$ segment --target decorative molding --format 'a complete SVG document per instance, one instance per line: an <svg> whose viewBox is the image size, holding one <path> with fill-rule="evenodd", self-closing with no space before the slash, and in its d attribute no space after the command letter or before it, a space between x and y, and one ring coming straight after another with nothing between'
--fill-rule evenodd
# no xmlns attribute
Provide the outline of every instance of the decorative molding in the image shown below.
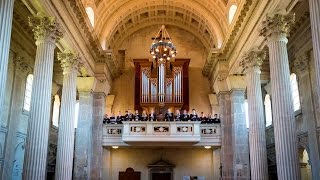
<svg viewBox="0 0 320 180"><path fill-rule="evenodd" d="M288 14L276 14L273 16L267 16L266 20L262 22L262 27L260 30L260 35L268 38L272 38L276 37L277 38L281 36L285 36L288 37L290 32L290 30L295 21L295 15L294 13L290 13Z"/></svg>
<svg viewBox="0 0 320 180"><path fill-rule="evenodd" d="M239 63L242 68L243 68L243 72L247 73L250 69L253 70L257 70L260 74L260 68L262 65L262 64L266 57L266 51L253 50L248 52L243 55L243 60Z"/></svg>
<svg viewBox="0 0 320 180"><path fill-rule="evenodd" d="M33 70L32 67L31 68L28 62L29 61L26 61L24 57L19 56L15 56L17 57L13 58L14 63L16 67L16 70L20 73L18 74L25 75L29 73L32 73Z"/></svg>
<svg viewBox="0 0 320 180"><path fill-rule="evenodd" d="M46 17L37 16L33 17L29 17L29 26L31 26L34 33L34 37L38 44L38 42L46 41L54 43L58 40L63 36L63 34L60 30L59 24L56 22L55 17Z"/></svg>
<svg viewBox="0 0 320 180"><path fill-rule="evenodd" d="M72 72L76 72L78 71L80 58L78 54L71 52L67 51L62 53L57 53L57 57L60 62L61 66L63 70L63 74L72 73Z"/></svg>

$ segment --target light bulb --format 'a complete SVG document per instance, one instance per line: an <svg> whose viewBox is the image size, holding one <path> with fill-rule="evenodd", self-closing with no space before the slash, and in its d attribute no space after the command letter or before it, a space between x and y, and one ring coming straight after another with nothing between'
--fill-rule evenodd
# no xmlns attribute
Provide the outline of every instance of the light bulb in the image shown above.
<svg viewBox="0 0 320 180"><path fill-rule="evenodd" d="M163 54L163 56L167 56L167 54Z"/></svg>
<svg viewBox="0 0 320 180"><path fill-rule="evenodd" d="M156 57L157 56L153 56L154 60Z"/></svg>
<svg viewBox="0 0 320 180"><path fill-rule="evenodd" d="M175 54L172 54L172 57L175 57Z"/></svg>
<svg viewBox="0 0 320 180"><path fill-rule="evenodd" d="M167 57L167 60L170 60L170 57Z"/></svg>
<svg viewBox="0 0 320 180"><path fill-rule="evenodd" d="M154 51L153 52L152 50L151 55L154 55Z"/></svg>
<svg viewBox="0 0 320 180"><path fill-rule="evenodd" d="M159 52L159 49L157 47L156 52Z"/></svg>
<svg viewBox="0 0 320 180"><path fill-rule="evenodd" d="M169 52L172 54L175 52L173 51Z"/></svg>
<svg viewBox="0 0 320 180"><path fill-rule="evenodd" d="M167 51L167 48L164 48L164 51Z"/></svg>
<svg viewBox="0 0 320 180"><path fill-rule="evenodd" d="M163 58L160 58L160 61L163 61Z"/></svg>

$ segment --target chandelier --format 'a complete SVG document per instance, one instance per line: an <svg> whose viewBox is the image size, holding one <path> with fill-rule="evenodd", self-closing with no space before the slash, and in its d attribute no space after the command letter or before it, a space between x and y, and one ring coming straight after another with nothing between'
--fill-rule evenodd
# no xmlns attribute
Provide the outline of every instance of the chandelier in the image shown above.
<svg viewBox="0 0 320 180"><path fill-rule="evenodd" d="M153 39L150 50L150 54L152 55L153 59L157 59L159 63L163 63L166 61L164 60L169 60L175 57L177 53L176 48L173 44L171 39L164 25L163 24L158 33Z"/></svg>

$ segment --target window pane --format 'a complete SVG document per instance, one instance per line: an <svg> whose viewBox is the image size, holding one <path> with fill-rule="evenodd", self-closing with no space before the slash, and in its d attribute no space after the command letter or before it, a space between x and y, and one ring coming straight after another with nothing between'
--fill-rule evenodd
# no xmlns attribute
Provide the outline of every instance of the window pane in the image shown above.
<svg viewBox="0 0 320 180"><path fill-rule="evenodd" d="M266 124L266 127L270 126L271 124L272 126L272 117L271 102L270 96L268 93L265 97L264 103L265 107Z"/></svg>
<svg viewBox="0 0 320 180"><path fill-rule="evenodd" d="M290 77L291 84L292 96L294 108L294 111L296 111L300 109L300 99L299 94L298 85L297 81L296 76L293 72Z"/></svg>
<svg viewBox="0 0 320 180"><path fill-rule="evenodd" d="M30 111L31 98L32 92L32 90L33 76L34 75L30 74L27 76L26 83L25 91L24 104L23 109L26 111Z"/></svg>

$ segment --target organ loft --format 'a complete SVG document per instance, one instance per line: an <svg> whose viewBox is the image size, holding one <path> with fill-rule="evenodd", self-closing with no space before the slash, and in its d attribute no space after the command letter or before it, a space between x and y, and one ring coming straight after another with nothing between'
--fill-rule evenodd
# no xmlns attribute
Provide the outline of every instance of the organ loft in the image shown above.
<svg viewBox="0 0 320 180"><path fill-rule="evenodd" d="M320 180L320 0L105 0L0 0L0 178L4 180L68 180L72 179L99 180L230 180L234 179L249 180Z"/></svg>

